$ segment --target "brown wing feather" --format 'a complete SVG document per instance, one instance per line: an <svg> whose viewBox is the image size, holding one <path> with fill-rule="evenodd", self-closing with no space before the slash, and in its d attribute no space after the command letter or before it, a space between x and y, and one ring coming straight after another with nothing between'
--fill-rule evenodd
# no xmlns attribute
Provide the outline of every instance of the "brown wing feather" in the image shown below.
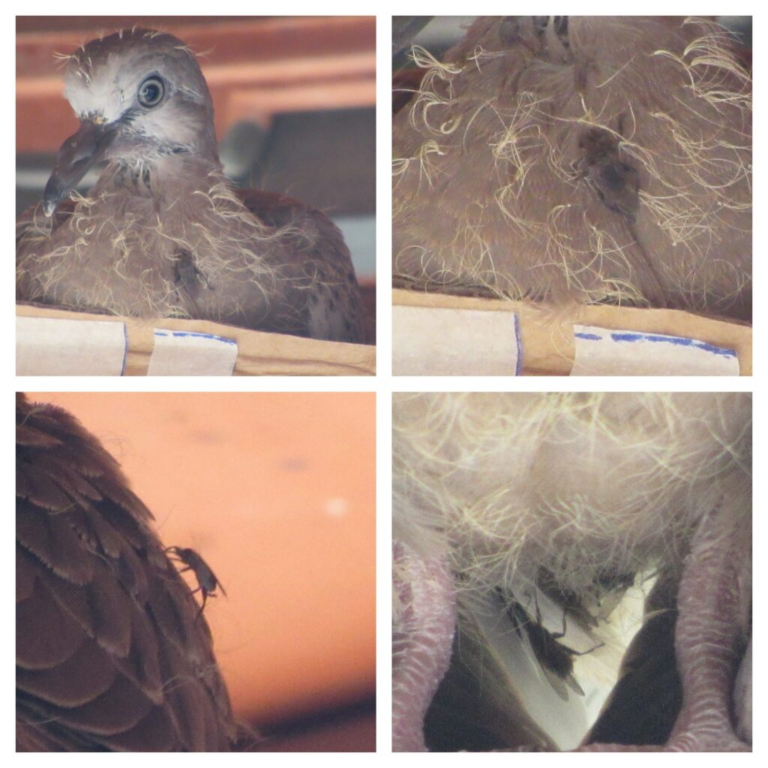
<svg viewBox="0 0 768 768"><path fill-rule="evenodd" d="M328 293L327 299L332 309L338 312L344 327L343 338L337 339L357 343L367 343L371 335L367 328L361 296L349 250L338 227L323 213L314 208L287 196L275 193L249 189L238 191L238 195L249 210L265 223L276 228L287 228L281 240L293 255L294 267L298 276L313 278L313 285L321 284Z"/></svg>
<svg viewBox="0 0 768 768"><path fill-rule="evenodd" d="M189 589L163 551L163 546L149 525L153 515L131 491L116 462L71 415L56 407L33 405L21 396L17 403L17 744L19 751L229 751L237 734L230 702L215 661L209 629Z"/></svg>
<svg viewBox="0 0 768 768"><path fill-rule="evenodd" d="M246 207L267 225L285 230L280 239L289 259L286 275L296 289L289 303L289 316L281 318L289 332L310 335L318 320L311 321L311 314L317 315L321 304L324 310L319 314L328 316L314 329L325 338L356 343L373 342L373 331L367 327L364 309L349 251L338 228L321 212L287 196L254 190L239 190L238 194ZM41 227L50 227L52 232L64 224L75 209L74 201L62 201L52 220L44 219L39 205L30 207L17 218L16 227L17 254L25 251L20 245L28 234L35 235ZM17 300L22 301L30 292L28 271L20 270L17 276ZM100 311L97 306L88 311Z"/></svg>

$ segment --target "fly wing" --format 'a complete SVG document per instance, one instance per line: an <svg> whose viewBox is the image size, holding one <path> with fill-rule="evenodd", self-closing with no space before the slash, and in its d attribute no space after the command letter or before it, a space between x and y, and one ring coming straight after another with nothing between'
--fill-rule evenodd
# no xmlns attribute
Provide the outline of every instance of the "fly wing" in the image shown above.
<svg viewBox="0 0 768 768"><path fill-rule="evenodd" d="M457 743L461 737L466 749L481 743L487 748L514 748L520 746L539 749L570 749L577 745L587 723L583 698L569 693L566 682L559 678L551 681L539 662L524 626L519 633L507 610L510 605L495 592L460 596L460 631L450 669L436 698L435 706L444 707L438 718L432 710L426 725L433 724L433 734L442 719L442 737Z"/></svg>

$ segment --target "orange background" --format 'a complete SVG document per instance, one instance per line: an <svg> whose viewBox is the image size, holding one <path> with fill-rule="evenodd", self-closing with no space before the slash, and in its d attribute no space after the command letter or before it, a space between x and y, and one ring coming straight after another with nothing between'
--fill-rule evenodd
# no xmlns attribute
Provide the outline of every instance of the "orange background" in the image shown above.
<svg viewBox="0 0 768 768"><path fill-rule="evenodd" d="M205 613L214 634L216 651L238 715L263 727L322 710L344 707L373 696L375 688L375 395L368 393L55 393L30 393L30 399L58 404L73 412L122 465L135 491L154 513L159 534L166 545L193 547L204 557L228 593L209 601Z"/></svg>

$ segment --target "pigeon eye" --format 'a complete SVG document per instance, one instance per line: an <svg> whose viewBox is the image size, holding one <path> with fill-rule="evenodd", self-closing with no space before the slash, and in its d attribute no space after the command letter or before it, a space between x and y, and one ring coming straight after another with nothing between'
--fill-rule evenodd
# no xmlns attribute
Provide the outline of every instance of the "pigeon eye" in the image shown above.
<svg viewBox="0 0 768 768"><path fill-rule="evenodd" d="M165 93L165 86L163 80L156 76L150 76L143 81L140 86L138 92L138 100L141 105L149 108L157 106L162 100Z"/></svg>

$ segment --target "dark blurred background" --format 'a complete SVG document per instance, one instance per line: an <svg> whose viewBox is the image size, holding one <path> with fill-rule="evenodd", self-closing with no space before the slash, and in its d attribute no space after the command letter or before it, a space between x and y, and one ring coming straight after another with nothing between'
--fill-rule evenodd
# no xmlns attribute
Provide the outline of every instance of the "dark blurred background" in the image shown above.
<svg viewBox="0 0 768 768"><path fill-rule="evenodd" d="M403 43L408 39L413 43L423 47L440 59L442 54L462 38L468 26L478 17L472 16L408 17L394 16L393 21L393 32L396 44L398 40L398 32ZM751 50L752 44L752 17L744 16L717 16L717 20L738 36L744 47ZM395 52L394 69L398 69L409 66L408 47L396 45L399 50Z"/></svg>

